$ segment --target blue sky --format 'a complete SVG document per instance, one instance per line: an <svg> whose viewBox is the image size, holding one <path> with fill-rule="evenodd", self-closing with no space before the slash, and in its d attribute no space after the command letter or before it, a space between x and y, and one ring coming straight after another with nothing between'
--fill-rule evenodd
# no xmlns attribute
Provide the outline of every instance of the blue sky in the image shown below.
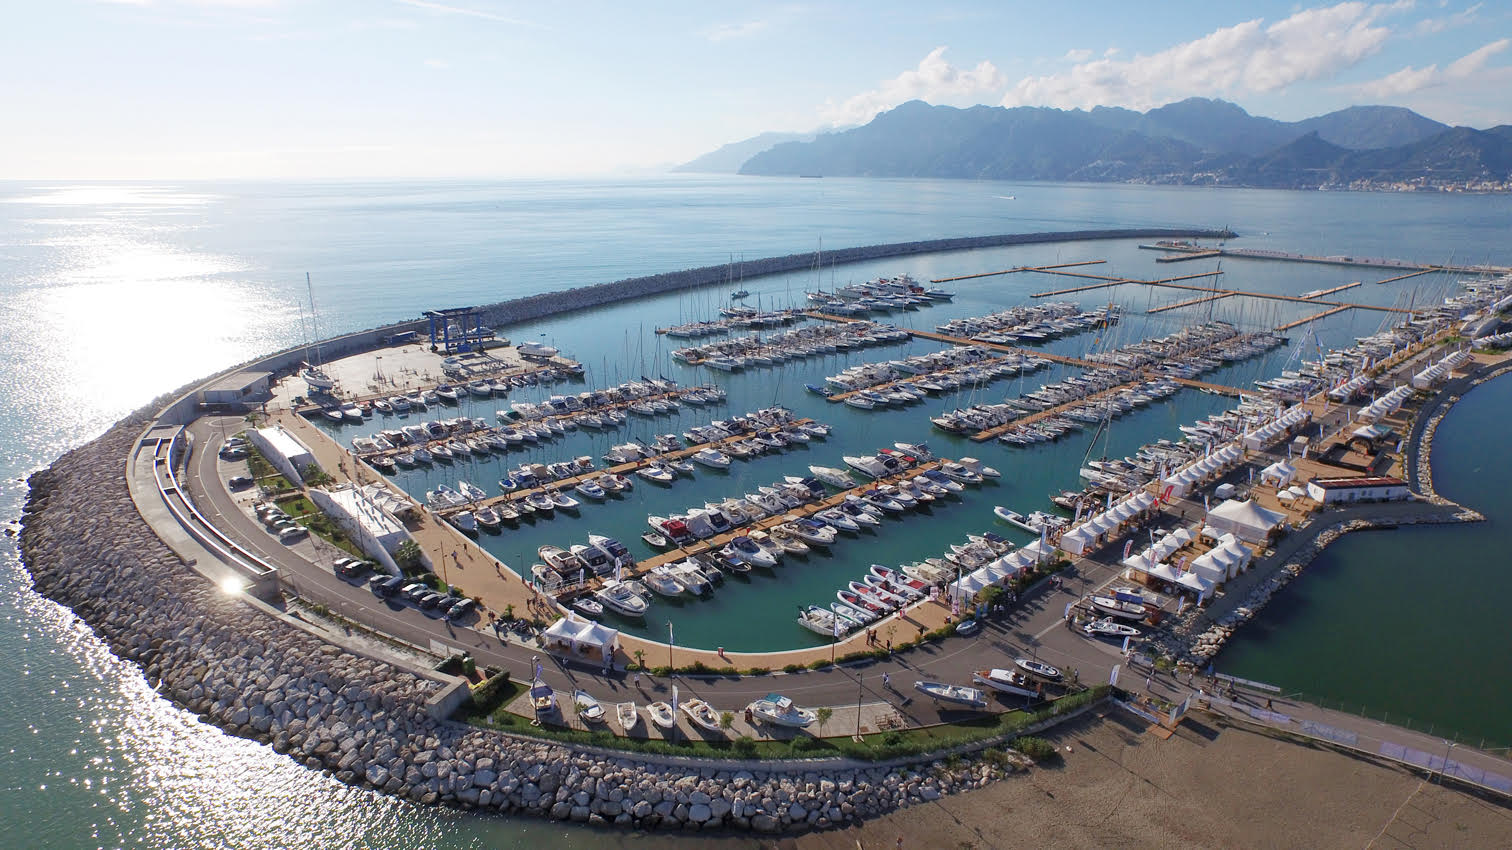
<svg viewBox="0 0 1512 850"><path fill-rule="evenodd" d="M1191 96L1224 97L1257 114L1293 120L1363 102L1404 105L1443 122L1483 127L1512 122L1512 4L1430 0L1338 4L1167 2L712 3L708 2L520 3L501 0L50 0L10 4L0 35L1 178L220 178L562 175L654 170L766 130L802 131L859 123L910 98L952 104L1149 107Z"/></svg>

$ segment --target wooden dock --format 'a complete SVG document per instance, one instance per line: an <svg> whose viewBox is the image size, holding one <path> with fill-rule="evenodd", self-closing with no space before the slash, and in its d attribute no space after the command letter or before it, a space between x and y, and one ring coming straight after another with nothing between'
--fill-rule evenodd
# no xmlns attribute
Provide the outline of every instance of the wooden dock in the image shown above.
<svg viewBox="0 0 1512 850"><path fill-rule="evenodd" d="M931 283L943 283L1009 274L1027 271L1047 271L1055 269L1101 264L1105 263L1105 260L1098 259L1032 267L1023 266L997 271L979 273L936 279L931 279Z"/></svg>
<svg viewBox="0 0 1512 850"><path fill-rule="evenodd" d="M912 374L899 378L863 388L835 393L825 397L827 401L834 403L842 402L858 393L866 391L885 392L901 384L907 384L967 366L987 366L1007 361L1007 357L992 358L958 366L952 366L917 374Z"/></svg>
<svg viewBox="0 0 1512 850"><path fill-rule="evenodd" d="M973 441L984 442L1016 428L1028 426L1048 418L1058 415L1071 408L1109 396L1116 393L1144 383L1147 379L1142 376L1135 380L1116 385L1087 395L1075 400L1030 413L1006 423L979 431L970 437Z"/></svg>
<svg viewBox="0 0 1512 850"><path fill-rule="evenodd" d="M938 468L942 461L936 460L919 464L902 473L873 480L828 496L820 500L803 504L781 513L739 525L736 529L680 547L675 547L637 562L632 568L624 570L622 578L637 578L655 568L666 564L680 562L692 556L717 550L736 538L756 530L766 531L776 526L812 515L843 503L847 496L858 494L879 486L914 477L927 471ZM569 589L559 596L559 601L569 601L602 585L603 578L589 577L587 584Z"/></svg>
<svg viewBox="0 0 1512 850"><path fill-rule="evenodd" d="M1352 308L1355 305L1336 305L1320 312L1281 325L1274 329L1277 331L1283 331L1334 315Z"/></svg>
<svg viewBox="0 0 1512 850"><path fill-rule="evenodd" d="M773 432L792 425L806 424L815 421L808 418L799 418L779 426L769 426L745 433L668 452L652 457L603 468L557 480L530 489L520 489L465 505L435 511L444 517L466 510L475 510L479 507L518 502L535 493L569 490L584 481L598 478L606 474L629 475L649 463L686 458L706 448L720 448L730 443Z"/></svg>
<svg viewBox="0 0 1512 850"><path fill-rule="evenodd" d="M1422 269L1417 271L1413 271L1374 282L1378 285L1390 283L1414 277L1432 272L1439 269Z"/></svg>
<svg viewBox="0 0 1512 850"><path fill-rule="evenodd" d="M1051 297L1126 284L1161 285L1208 292L1220 291L1213 287L1177 286L1176 281L1210 277L1223 274L1221 270L1149 280L1133 278L1123 278L1080 273L1048 270L1043 273L1050 274L1095 279L1103 282L1031 294L1031 298Z"/></svg>
<svg viewBox="0 0 1512 850"><path fill-rule="evenodd" d="M1214 393L1236 397L1259 397L1263 395L1259 390L1247 389L1223 385L1191 379L1168 376L1156 376L1152 374L1152 378L1157 377L1162 377L1187 387Z"/></svg>
<svg viewBox="0 0 1512 850"><path fill-rule="evenodd" d="M1147 309L1147 314L1153 314L1181 308L1232 297L1233 293L1228 291L1224 291L1216 294L1201 296L1173 303Z"/></svg>
<svg viewBox="0 0 1512 850"><path fill-rule="evenodd" d="M1304 300L1314 300L1342 291L1361 286L1361 281L1356 281L1345 284L1328 289L1306 293L1301 296ZM1420 272L1413 274L1420 274Z"/></svg>
<svg viewBox="0 0 1512 850"><path fill-rule="evenodd" d="M1180 278L1170 278L1162 280L1152 281L1127 280L1123 282L1178 289L1215 295L1219 294L1304 303L1405 314L1414 314L1426 312L1426 308L1416 308L1412 309L1380 305L1326 301L1295 295L1289 295L1252 291L1221 289L1176 283ZM1110 283L1031 294L1033 298L1048 297L1116 284ZM1208 274L1186 276L1189 277L1207 277ZM1065 274L1058 272L1049 272L1053 274Z"/></svg>
<svg viewBox="0 0 1512 850"><path fill-rule="evenodd" d="M645 401L674 400L694 388L690 387L626 400L566 414L547 416L531 420L513 420L501 424L489 432L479 430L460 434L451 434L445 437L427 440L421 447L429 448L439 443L446 443L457 439L468 440L485 433L496 433L499 428L509 428L521 423L542 424L556 420L570 419L581 413L601 413L606 411L627 409L634 404ZM363 453L362 457L388 456L393 457L414 449L419 444L407 443L387 450Z"/></svg>

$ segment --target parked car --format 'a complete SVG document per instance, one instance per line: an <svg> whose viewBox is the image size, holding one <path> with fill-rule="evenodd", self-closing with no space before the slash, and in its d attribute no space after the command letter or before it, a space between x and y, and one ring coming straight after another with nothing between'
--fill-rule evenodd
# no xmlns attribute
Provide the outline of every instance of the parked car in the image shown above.
<svg viewBox="0 0 1512 850"><path fill-rule="evenodd" d="M220 457L226 460L239 460L246 459L249 454L248 450L245 446L237 447L226 446L222 448L219 453Z"/></svg>
<svg viewBox="0 0 1512 850"><path fill-rule="evenodd" d="M228 486L232 489L242 489L253 485L253 480L250 476L238 475L230 478L227 482Z"/></svg>
<svg viewBox="0 0 1512 850"><path fill-rule="evenodd" d="M377 582L372 585L375 593L382 597L386 598L391 597L398 593L404 585L406 580L402 577L384 577L383 580Z"/></svg>
<svg viewBox="0 0 1512 850"><path fill-rule="evenodd" d="M290 527L285 527L278 531L279 542L290 543L307 536L309 530L296 524Z"/></svg>
<svg viewBox="0 0 1512 850"><path fill-rule="evenodd" d="M463 619L474 610L476 606L473 600L468 598L461 598L453 605L447 613L448 619L455 621Z"/></svg>

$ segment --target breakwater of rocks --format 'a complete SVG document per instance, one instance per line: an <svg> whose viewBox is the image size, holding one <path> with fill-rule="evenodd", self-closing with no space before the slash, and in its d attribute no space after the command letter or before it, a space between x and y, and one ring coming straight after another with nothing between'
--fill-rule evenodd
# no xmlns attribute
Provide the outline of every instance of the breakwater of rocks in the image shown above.
<svg viewBox="0 0 1512 850"><path fill-rule="evenodd" d="M136 511L121 473L122 458L132 451L147 417L138 413L32 476L20 540L22 555L39 592L73 609L119 656L140 665L157 692L229 733L265 742L303 765L328 772L337 780L415 801L624 827L688 830L727 828L769 833L823 828L855 821L986 784L1027 766L1027 759L1013 752L911 765L763 766L745 770L589 752L432 718L425 707L442 684L346 651L219 591L180 561Z"/></svg>
<svg viewBox="0 0 1512 850"><path fill-rule="evenodd" d="M515 299L481 308L485 323L491 325L510 324L573 310L585 309L648 296L727 282L730 266L721 264L565 289ZM1009 234L927 240L838 249L823 253L823 261L834 265L921 254L1040 243L1124 239L1232 238L1235 234L1226 230L1143 228ZM813 269L817 255L806 252L742 262L741 270L747 278Z"/></svg>

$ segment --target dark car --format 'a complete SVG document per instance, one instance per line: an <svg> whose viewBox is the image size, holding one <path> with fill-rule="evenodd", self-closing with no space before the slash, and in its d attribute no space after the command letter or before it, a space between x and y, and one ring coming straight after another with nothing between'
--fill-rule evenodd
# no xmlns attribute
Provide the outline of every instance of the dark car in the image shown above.
<svg viewBox="0 0 1512 850"><path fill-rule="evenodd" d="M442 602L447 598L443 595L432 591L421 596L418 602L419 607L425 610L437 610Z"/></svg>
<svg viewBox="0 0 1512 850"><path fill-rule="evenodd" d="M253 480L250 476L238 475L228 479L227 484L232 489L242 489L253 485Z"/></svg>
<svg viewBox="0 0 1512 850"><path fill-rule="evenodd" d="M472 612L476 606L473 600L468 598L461 598L453 605L447 613L447 618L454 621L462 619Z"/></svg>
<svg viewBox="0 0 1512 850"><path fill-rule="evenodd" d="M404 577L388 577L372 585L374 592L383 597L391 597L398 593L405 583Z"/></svg>

